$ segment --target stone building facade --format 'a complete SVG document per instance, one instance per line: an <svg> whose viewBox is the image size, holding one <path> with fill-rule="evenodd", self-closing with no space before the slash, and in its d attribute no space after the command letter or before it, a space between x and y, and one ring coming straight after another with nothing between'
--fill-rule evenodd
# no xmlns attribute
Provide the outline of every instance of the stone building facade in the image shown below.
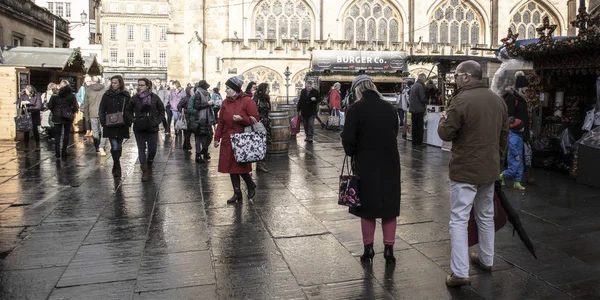
<svg viewBox="0 0 600 300"><path fill-rule="evenodd" d="M93 55L97 57L98 61L101 61L101 45L95 37L96 29L96 13L99 7L100 0L33 0L36 4L47 9L54 14L69 21L70 23L70 34L73 39L70 44L70 48L80 48L83 56Z"/></svg>
<svg viewBox="0 0 600 300"><path fill-rule="evenodd" d="M104 77L109 78L115 75L122 75L127 85L135 86L138 78L145 77L153 80L158 78L166 81L168 60L167 51L169 45L167 34L169 23L169 5L167 0L106 0L102 2L101 17L102 64L104 68Z"/></svg>
<svg viewBox="0 0 600 300"><path fill-rule="evenodd" d="M203 78L214 86L235 74L243 74L246 81L250 80L272 83L272 94L284 95L282 91L286 81L283 74L288 66L292 75L288 78L293 86L302 87L304 76L309 69L312 49L402 51L413 54L432 55L490 55L491 51L473 50L498 48L509 27L523 38L536 38L536 27L542 23L543 16L548 16L552 24L559 25L554 35L566 35L574 32L568 22L575 18L579 1L575 0L344 0L208 0L204 1L186 0L170 0L172 19L169 28L169 77L186 81L196 81ZM412 71L423 66L412 66Z"/></svg>
<svg viewBox="0 0 600 300"><path fill-rule="evenodd" d="M69 33L68 21L54 15L44 8L37 5L33 2L29 0L0 0L0 47L28 46L41 47L54 47L54 20L56 20L56 47L64 48L68 48L72 39Z"/></svg>

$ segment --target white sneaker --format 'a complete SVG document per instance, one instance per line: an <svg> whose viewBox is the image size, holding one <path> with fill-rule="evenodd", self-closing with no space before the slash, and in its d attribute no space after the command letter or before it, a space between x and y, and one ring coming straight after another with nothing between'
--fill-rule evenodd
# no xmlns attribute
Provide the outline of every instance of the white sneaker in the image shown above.
<svg viewBox="0 0 600 300"><path fill-rule="evenodd" d="M101 156L106 156L105 150L102 148L101 149L100 147L99 152Z"/></svg>

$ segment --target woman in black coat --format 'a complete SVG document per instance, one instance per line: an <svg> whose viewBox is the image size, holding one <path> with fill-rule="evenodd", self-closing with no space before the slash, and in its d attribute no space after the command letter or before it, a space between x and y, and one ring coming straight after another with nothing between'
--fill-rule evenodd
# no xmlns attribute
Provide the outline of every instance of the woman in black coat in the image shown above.
<svg viewBox="0 0 600 300"><path fill-rule="evenodd" d="M364 253L361 257L361 261L370 261L374 255L373 246L376 218L382 218L382 225L385 247L384 256L387 263L395 263L393 252L396 228L396 218L400 213L400 161L397 143L397 137L399 125L398 116L393 106L384 100L368 75L360 75L353 81L353 88L357 100L347 111L344 130L341 135L345 154L352 157L354 174L359 176L358 188L362 206L349 209L351 213L361 218L361 223L364 247Z"/></svg>
<svg viewBox="0 0 600 300"><path fill-rule="evenodd" d="M121 170L120 159L122 152L122 146L123 140L130 137L130 128L132 121L125 113L125 109L129 103L130 99L130 93L125 89L124 80L119 74L111 78L111 82L110 89L106 91L102 97L99 109L99 118L100 122L103 127L103 137L108 138L111 145L111 152L114 164L113 163L112 173L114 177L121 177ZM106 118L108 114L114 114L116 113L122 113L123 115L124 124L116 126L115 125L107 126Z"/></svg>
<svg viewBox="0 0 600 300"><path fill-rule="evenodd" d="M178 111L180 115L182 114L186 114L191 96L193 96L193 88L192 86L188 86L185 90L185 97L182 98L177 106ZM185 131L184 129L184 135L183 150L189 151L192 149L191 144L191 137L192 131L186 129Z"/></svg>
<svg viewBox="0 0 600 300"><path fill-rule="evenodd" d="M138 92L131 99L129 103L126 107L126 113L128 120L132 120L134 132L138 149L138 155L142 172L141 182L148 181L152 176L152 171L153 161L157 151L159 126L165 117L165 107L159 96L151 92L152 90L152 84L150 80L146 78L142 78L138 80ZM146 148L149 150L146 155Z"/></svg>
<svg viewBox="0 0 600 300"><path fill-rule="evenodd" d="M67 149L71 129L74 118L79 109L78 102L68 81L64 80L59 83L59 90L57 95L53 95L49 101L48 106L49 109L52 113L52 121L54 125L53 133L55 142L55 156L57 159L61 157L61 149L60 141L61 139L61 134L63 138L62 151L62 157L64 158L68 156Z"/></svg>

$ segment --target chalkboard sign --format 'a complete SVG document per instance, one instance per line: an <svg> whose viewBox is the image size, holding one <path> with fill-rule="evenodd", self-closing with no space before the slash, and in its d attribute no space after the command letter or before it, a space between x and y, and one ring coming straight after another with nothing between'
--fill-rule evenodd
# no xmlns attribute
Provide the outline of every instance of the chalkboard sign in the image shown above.
<svg viewBox="0 0 600 300"><path fill-rule="evenodd" d="M29 78L30 80L29 73L27 72L18 72L18 90L19 94L24 91L27 85L29 85Z"/></svg>
<svg viewBox="0 0 600 300"><path fill-rule="evenodd" d="M65 81L69 82L70 86L73 91L77 91L76 87L77 85L77 77L75 76L62 76L58 78L60 83L63 80L67 80Z"/></svg>

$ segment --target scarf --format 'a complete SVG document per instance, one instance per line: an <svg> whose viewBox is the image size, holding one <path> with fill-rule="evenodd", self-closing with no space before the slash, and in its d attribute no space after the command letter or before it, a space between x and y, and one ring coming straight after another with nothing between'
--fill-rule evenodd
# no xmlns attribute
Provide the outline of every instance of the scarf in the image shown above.
<svg viewBox="0 0 600 300"><path fill-rule="evenodd" d="M151 105L151 93L147 91L145 92L140 92L139 91L138 96L142 101L142 105Z"/></svg>

